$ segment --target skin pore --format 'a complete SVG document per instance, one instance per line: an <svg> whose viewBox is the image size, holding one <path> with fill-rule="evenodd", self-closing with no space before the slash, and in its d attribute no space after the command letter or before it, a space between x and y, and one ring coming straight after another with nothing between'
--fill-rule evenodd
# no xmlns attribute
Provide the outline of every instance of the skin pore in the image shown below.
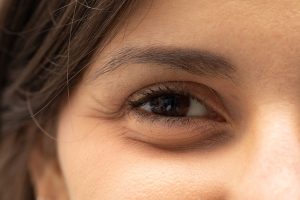
<svg viewBox="0 0 300 200"><path fill-rule="evenodd" d="M99 55L95 56L94 61L60 113L57 132L58 161L61 172L50 163L43 172L56 173L55 177L41 174L34 176L38 196L47 200L50 192L57 193L56 199L86 200L110 200L115 199L134 200L158 199L171 200L215 200L219 199L246 200L250 199L265 200L287 199L294 200L300 199L300 75L300 2L296 0L279 1L257 0L248 1L236 0L199 1L169 0L144 1L122 27L116 36ZM168 117L148 112L145 102L138 104L137 101L153 90L169 94L175 91L185 92L198 100L193 103L193 117ZM217 58L227 61L211 66ZM103 70L103 66L109 66L111 70ZM199 110L204 103L206 109ZM65 189L61 192L61 185L65 185ZM196 72L192 67L202 69Z"/></svg>

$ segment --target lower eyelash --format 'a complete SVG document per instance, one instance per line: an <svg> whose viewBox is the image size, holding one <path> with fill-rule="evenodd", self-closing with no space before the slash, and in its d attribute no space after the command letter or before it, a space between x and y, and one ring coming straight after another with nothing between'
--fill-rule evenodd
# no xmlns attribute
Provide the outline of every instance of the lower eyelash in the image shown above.
<svg viewBox="0 0 300 200"><path fill-rule="evenodd" d="M161 122L165 124L163 125L169 126L173 126L175 122L176 123L180 123L181 126L185 126L190 124L192 120L192 118L190 117L171 117L163 116L146 112L147 111L143 111L137 108L136 107L135 112L134 110L135 114L139 119L144 121L145 119L151 123Z"/></svg>
<svg viewBox="0 0 300 200"><path fill-rule="evenodd" d="M187 130L199 129L204 130L217 130L219 126L224 123L205 118L191 117L172 117L162 116L144 111L134 107L133 112L130 112L129 116L132 117L140 123L145 123L160 126L167 129L176 128L182 129L183 128Z"/></svg>

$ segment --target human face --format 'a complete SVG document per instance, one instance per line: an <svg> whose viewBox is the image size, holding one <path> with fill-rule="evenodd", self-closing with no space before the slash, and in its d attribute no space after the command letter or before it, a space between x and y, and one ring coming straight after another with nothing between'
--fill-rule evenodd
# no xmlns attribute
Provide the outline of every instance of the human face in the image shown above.
<svg viewBox="0 0 300 200"><path fill-rule="evenodd" d="M248 1L236 0L189 0L154 0L150 2L143 1L127 20L114 38L101 53L95 56L95 60L61 112L58 121L58 149L59 161L71 200L148 200L152 199L173 200L256 199L260 200L291 199L300 199L300 56L300 0L279 1L255 0Z"/></svg>

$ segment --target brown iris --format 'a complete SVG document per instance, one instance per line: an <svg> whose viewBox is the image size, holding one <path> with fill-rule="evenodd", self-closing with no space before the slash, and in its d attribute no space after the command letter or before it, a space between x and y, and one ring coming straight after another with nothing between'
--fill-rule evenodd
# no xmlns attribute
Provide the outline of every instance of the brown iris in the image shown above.
<svg viewBox="0 0 300 200"><path fill-rule="evenodd" d="M167 116L181 117L187 115L190 105L190 97L182 95L171 94L169 95L165 95L153 98L149 101L149 104L152 112L156 114Z"/></svg>

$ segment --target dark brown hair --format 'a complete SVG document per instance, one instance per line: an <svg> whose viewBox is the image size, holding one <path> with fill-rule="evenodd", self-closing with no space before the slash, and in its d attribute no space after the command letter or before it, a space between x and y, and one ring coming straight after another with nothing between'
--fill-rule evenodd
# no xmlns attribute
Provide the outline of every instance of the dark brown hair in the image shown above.
<svg viewBox="0 0 300 200"><path fill-rule="evenodd" d="M1 97L0 126L0 200L34 200L33 188L28 173L27 164L30 151L38 139L47 137L41 132L42 127L51 133L51 129L55 129L55 117L59 110L59 106L68 89L72 89L79 81L85 68L89 65L95 52L101 50L112 36L117 27L133 7L133 2L128 0L69 0L65 1L59 0L8 0L1 5L0 18L0 93ZM49 150L48 146L55 147L55 141L49 139L41 144L42 148ZM37 121L41 127L37 127Z"/></svg>

